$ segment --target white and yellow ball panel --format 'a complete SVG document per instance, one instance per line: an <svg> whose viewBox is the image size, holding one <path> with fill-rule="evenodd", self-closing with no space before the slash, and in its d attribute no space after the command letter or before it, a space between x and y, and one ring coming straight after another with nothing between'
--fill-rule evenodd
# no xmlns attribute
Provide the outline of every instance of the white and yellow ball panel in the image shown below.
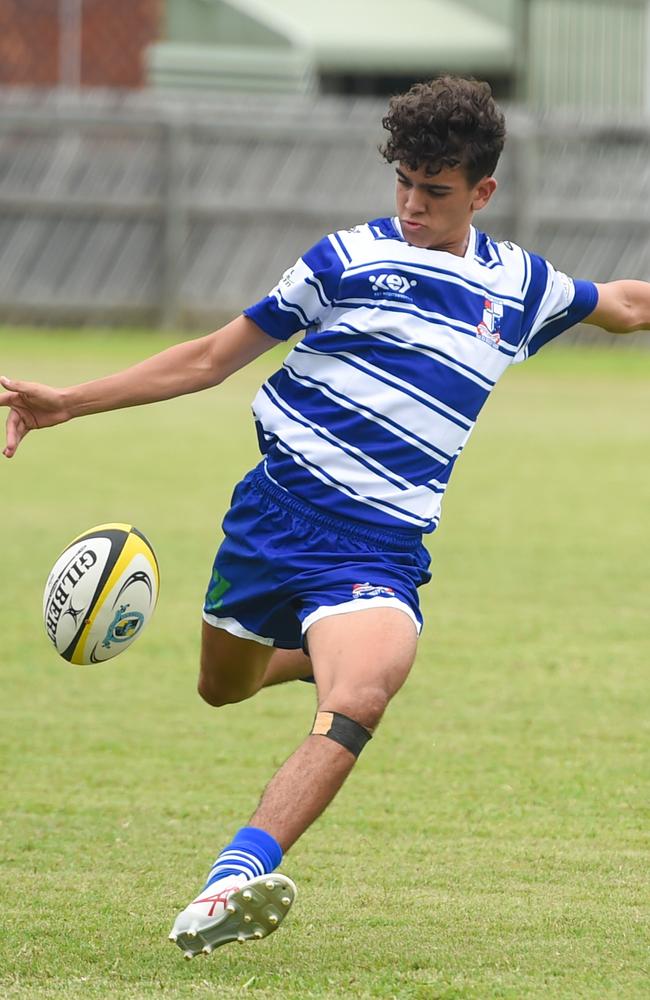
<svg viewBox="0 0 650 1000"><path fill-rule="evenodd" d="M44 619L47 632L60 655L74 664L98 663L113 657L127 648L141 632L155 609L159 588L159 571L155 555L145 536L132 526L125 524L105 524L91 529L76 538L59 557L48 579L44 596Z"/></svg>

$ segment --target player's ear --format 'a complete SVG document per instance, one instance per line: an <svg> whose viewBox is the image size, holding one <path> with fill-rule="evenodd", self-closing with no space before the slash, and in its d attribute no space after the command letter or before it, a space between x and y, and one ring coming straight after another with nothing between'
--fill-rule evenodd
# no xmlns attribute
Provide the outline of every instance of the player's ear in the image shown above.
<svg viewBox="0 0 650 1000"><path fill-rule="evenodd" d="M472 202L471 206L473 211L477 211L483 208L487 205L497 188L497 182L495 178L490 176L486 176L480 180L474 188Z"/></svg>

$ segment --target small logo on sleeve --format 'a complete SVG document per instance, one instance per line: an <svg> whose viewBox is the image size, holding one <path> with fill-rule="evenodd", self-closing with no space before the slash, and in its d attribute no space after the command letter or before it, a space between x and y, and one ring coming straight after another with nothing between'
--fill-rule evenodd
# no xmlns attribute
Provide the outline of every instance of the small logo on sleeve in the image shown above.
<svg viewBox="0 0 650 1000"><path fill-rule="evenodd" d="M294 266L285 271L279 283L279 285L285 288L291 288L295 283L296 279L295 275L296 269L295 264Z"/></svg>
<svg viewBox="0 0 650 1000"><path fill-rule="evenodd" d="M573 280L568 276L562 272L557 272L557 276L564 293L565 301L566 305L569 306L573 299L575 292L575 288Z"/></svg>

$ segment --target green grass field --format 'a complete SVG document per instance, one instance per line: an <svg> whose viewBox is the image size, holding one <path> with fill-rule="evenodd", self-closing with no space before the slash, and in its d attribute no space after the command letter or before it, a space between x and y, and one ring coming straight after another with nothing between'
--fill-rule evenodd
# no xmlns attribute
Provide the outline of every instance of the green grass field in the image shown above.
<svg viewBox="0 0 650 1000"><path fill-rule="evenodd" d="M283 929L262 943L228 947L188 964L165 938L177 910L188 903L221 845L249 815L267 778L308 731L314 707L311 687L299 683L269 690L246 704L215 711L195 694L200 606L232 484L257 458L248 404L260 379L283 355L263 359L214 392L142 409L98 416L30 436L14 460L0 462L2 569L1 883L0 998L123 1000L213 998L461 1000L624 1000L650 997L648 840L649 742L650 351L552 349L509 373L491 400L450 486L442 526L432 542L434 581L422 594L426 625L415 670L335 804L291 852L282 868L299 883L299 900ZM40 607L44 580L60 549L84 528L111 520L132 521L152 538L162 567L159 609L146 633L124 656L101 668L73 668L57 657L43 633ZM61 384L109 372L169 343L158 334L28 332L0 330L0 371Z"/></svg>

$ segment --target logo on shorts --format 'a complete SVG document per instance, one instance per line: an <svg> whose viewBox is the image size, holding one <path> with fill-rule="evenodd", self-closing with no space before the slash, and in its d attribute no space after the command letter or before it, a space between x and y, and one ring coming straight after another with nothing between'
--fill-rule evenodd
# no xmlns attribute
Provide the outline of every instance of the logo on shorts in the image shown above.
<svg viewBox="0 0 650 1000"><path fill-rule="evenodd" d="M207 592L206 597L206 608L211 611L215 610L223 605L224 594L231 588L231 583L221 575L217 569L213 567L213 572Z"/></svg>
<svg viewBox="0 0 650 1000"><path fill-rule="evenodd" d="M396 595L393 588L387 586L375 585L368 582L363 583L357 583L352 586L352 595L354 599L362 598L381 597L392 597Z"/></svg>

